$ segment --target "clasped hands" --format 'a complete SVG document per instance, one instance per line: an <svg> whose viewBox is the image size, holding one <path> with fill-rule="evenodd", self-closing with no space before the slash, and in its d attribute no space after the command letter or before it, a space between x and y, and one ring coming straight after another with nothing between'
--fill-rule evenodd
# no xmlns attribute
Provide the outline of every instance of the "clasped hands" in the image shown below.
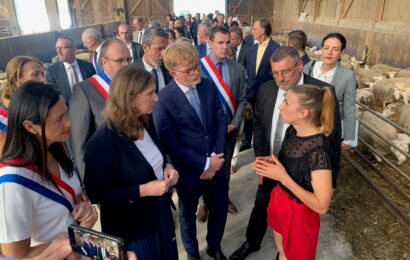
<svg viewBox="0 0 410 260"><path fill-rule="evenodd" d="M174 169L175 168L171 165L169 164L165 167L164 172L164 179L162 180L155 180L142 185L140 185L140 195L141 197L148 196L160 196L167 192L174 186L175 186L178 181L179 177L179 175L178 171Z"/></svg>
<svg viewBox="0 0 410 260"><path fill-rule="evenodd" d="M209 180L213 178L216 172L220 170L224 163L224 154L222 153L214 155L210 159L209 168L200 175L200 179L205 180Z"/></svg>
<svg viewBox="0 0 410 260"><path fill-rule="evenodd" d="M256 157L256 159L252 164L252 169L254 169L258 175L279 181L280 182L288 175L285 168L283 166L276 157L275 155L271 155L269 156L264 156Z"/></svg>

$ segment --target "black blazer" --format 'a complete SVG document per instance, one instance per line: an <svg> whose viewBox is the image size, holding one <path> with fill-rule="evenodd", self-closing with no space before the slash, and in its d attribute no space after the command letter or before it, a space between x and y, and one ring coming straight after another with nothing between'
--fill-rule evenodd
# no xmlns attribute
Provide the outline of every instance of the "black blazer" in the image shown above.
<svg viewBox="0 0 410 260"><path fill-rule="evenodd" d="M254 136L254 146L255 157L260 156L266 156L270 155L271 132L273 112L279 88L273 79L261 85L257 97L253 112ZM336 106L334 112L334 129L331 135L326 138L328 151L331 159L333 179L333 183L335 186L335 182L339 168L339 163L341 151L341 119L338 100L333 89L333 94ZM329 84L304 74L304 84L314 85L320 87L329 86Z"/></svg>
<svg viewBox="0 0 410 260"><path fill-rule="evenodd" d="M46 71L45 76L48 82L55 85L60 92L64 98L67 105L68 105L72 95L71 90L69 84L67 73L64 66L63 62L59 62L49 67ZM79 67L83 80L85 80L92 76L96 73L94 68L92 64L86 61L78 59L77 60Z"/></svg>
<svg viewBox="0 0 410 260"><path fill-rule="evenodd" d="M151 166L130 138L118 131L117 129L108 127L107 123L103 123L88 142L86 149L84 158L85 164L85 173L84 182L88 196L93 203L100 204L101 220L102 231L123 238L127 241L144 238L152 234L157 231L159 220L159 211L157 205L157 197L146 197L140 198L139 193L139 185L144 184L157 179ZM164 167L166 162L165 155L159 143L152 121L146 129L164 157Z"/></svg>
<svg viewBox="0 0 410 260"><path fill-rule="evenodd" d="M163 76L164 76L165 86L170 82L172 78L171 77L169 74L169 72L164 65L165 64L161 64L160 66ZM145 69L142 57L139 59L134 61L134 65L135 64L139 66L144 69ZM156 93L158 93L158 86L156 86Z"/></svg>
<svg viewBox="0 0 410 260"><path fill-rule="evenodd" d="M252 46L245 41L243 39L242 44L241 49L240 49L238 57L236 61L238 62L245 67L246 65L246 60L247 54L249 50Z"/></svg>
<svg viewBox="0 0 410 260"><path fill-rule="evenodd" d="M132 51L132 56L134 60L134 61L142 58L144 54L143 48L141 44L135 43L137 42L132 41L132 47L131 45Z"/></svg>

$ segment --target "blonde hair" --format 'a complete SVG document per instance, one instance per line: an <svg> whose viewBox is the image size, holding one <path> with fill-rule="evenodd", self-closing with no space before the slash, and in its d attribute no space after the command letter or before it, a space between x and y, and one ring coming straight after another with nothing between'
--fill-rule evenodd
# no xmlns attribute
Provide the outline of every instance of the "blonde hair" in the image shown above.
<svg viewBox="0 0 410 260"><path fill-rule="evenodd" d="M319 132L326 136L330 135L333 130L334 126L334 115L335 103L331 88L332 87L326 87L320 88L316 86L310 85L304 85L300 86L294 86L288 89L297 95L299 99L299 103L300 107L308 109L310 113L310 118L312 122L315 126L319 127Z"/></svg>
<svg viewBox="0 0 410 260"><path fill-rule="evenodd" d="M164 53L164 63L167 69L170 71L175 69L181 61L186 61L191 64L195 64L199 62L199 57L197 52L195 48L189 43L185 41L181 40L180 41L176 41L176 42L167 47Z"/></svg>
<svg viewBox="0 0 410 260"><path fill-rule="evenodd" d="M17 82L21 79L24 65L28 63L29 62L34 62L38 63L43 68L43 64L37 59L33 57L27 56L16 56L9 61L6 67L7 83L4 91L2 95L2 99L6 99L10 100L11 96L12 96L19 86Z"/></svg>
<svg viewBox="0 0 410 260"><path fill-rule="evenodd" d="M118 71L112 81L110 88L109 98L108 99L107 104L103 112L103 117L106 119L109 126L117 128L121 132L122 132L132 139L137 139L141 130L145 127L148 127L149 115L143 115L132 105L134 97L141 93L154 84L154 80L152 75L144 69L134 64L129 64Z"/></svg>

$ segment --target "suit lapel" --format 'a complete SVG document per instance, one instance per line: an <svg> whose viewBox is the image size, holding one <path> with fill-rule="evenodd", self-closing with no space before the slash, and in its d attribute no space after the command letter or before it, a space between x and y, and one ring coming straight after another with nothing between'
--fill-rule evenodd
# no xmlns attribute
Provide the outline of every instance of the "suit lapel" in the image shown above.
<svg viewBox="0 0 410 260"><path fill-rule="evenodd" d="M334 83L338 82L339 79L338 79L342 74L343 68L339 63L338 61L334 75L330 84L334 86L337 85Z"/></svg>
<svg viewBox="0 0 410 260"><path fill-rule="evenodd" d="M272 40L269 40L268 44L262 57L257 73L255 77L257 77L262 69L265 63L270 61L270 51L273 43ZM255 60L255 65L256 63L256 58Z"/></svg>
<svg viewBox="0 0 410 260"><path fill-rule="evenodd" d="M60 78L62 79L63 85L61 87L64 92L63 94L66 101L70 100L71 96L71 92L69 84L69 80L68 77L67 72L63 63L64 62L59 62L59 68Z"/></svg>
<svg viewBox="0 0 410 260"><path fill-rule="evenodd" d="M201 106L201 110L202 116L204 122L203 123L204 129L206 129L207 121L207 113L206 113L208 106L207 91L202 81L195 87L197 87L197 91Z"/></svg>

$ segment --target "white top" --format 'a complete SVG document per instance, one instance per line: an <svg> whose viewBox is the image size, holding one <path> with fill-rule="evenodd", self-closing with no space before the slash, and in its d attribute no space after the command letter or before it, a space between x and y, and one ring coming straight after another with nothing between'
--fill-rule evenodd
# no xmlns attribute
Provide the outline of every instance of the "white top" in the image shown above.
<svg viewBox="0 0 410 260"><path fill-rule="evenodd" d="M73 217L66 207L38 193L19 184L7 182L0 184L0 243L10 243L25 240L31 237L31 246L35 246L41 244L49 242L63 234L67 234L67 229L74 221ZM9 174L14 174L22 176L31 180L59 194L62 194L48 181L42 179L40 175L22 167L17 167L7 166L0 169L0 177ZM82 191L80 182L76 174L69 178L63 169L59 167L61 179L67 184L72 187L77 197ZM73 204L71 197L62 189L64 197Z"/></svg>
<svg viewBox="0 0 410 260"><path fill-rule="evenodd" d="M75 71L76 71L78 76L79 82L83 81L83 78L77 61L76 58L72 64L66 63L68 62L63 62L66 72L70 88L72 94L73 90L73 79L74 81L73 75L71 69L72 71L71 65L74 65L75 67Z"/></svg>
<svg viewBox="0 0 410 260"><path fill-rule="evenodd" d="M270 141L270 154L274 153L273 152L273 145L276 129L278 119L280 115L280 112L279 107L283 102L287 92L283 90L279 87L274 109L273 112L274 110L272 117L271 134ZM282 141L284 137L289 124L285 123L283 123L282 136ZM296 85L302 85L304 82L304 77L303 72L299 81Z"/></svg>
<svg viewBox="0 0 410 260"><path fill-rule="evenodd" d="M313 76L313 77L319 80L326 82L326 83L331 84L334 74L336 70L336 67L324 73L321 72L321 67L323 63L323 61L317 61L314 65L313 72L312 70Z"/></svg>
<svg viewBox="0 0 410 260"><path fill-rule="evenodd" d="M139 150L148 162L152 167L157 178L157 179L162 180L164 179L163 164L164 160L162 155L160 151L150 136L148 132L144 128L144 137L142 140L138 140L134 141L135 144Z"/></svg>

